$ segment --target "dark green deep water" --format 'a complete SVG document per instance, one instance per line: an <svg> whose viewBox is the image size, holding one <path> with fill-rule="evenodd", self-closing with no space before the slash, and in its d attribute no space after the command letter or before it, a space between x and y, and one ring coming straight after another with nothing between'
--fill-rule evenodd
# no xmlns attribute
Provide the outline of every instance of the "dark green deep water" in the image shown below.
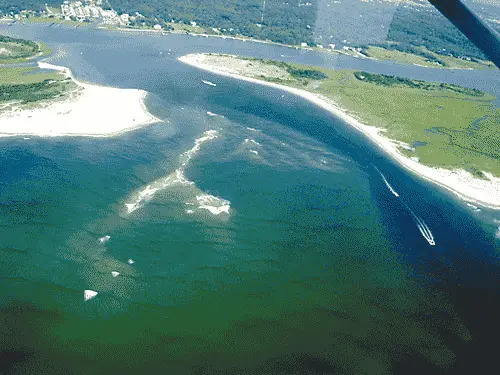
<svg viewBox="0 0 500 375"><path fill-rule="evenodd" d="M76 75L93 82L149 90L148 108L164 121L114 138L0 138L0 374L58 374L151 373L174 374L332 374L487 373L498 331L498 244L492 212L473 213L460 201L400 169L354 131L330 115L291 95L207 74L185 66L168 57L159 59L158 51L185 50L185 40L138 42L135 36L112 36L108 33L70 32L63 37L49 30L34 35L67 53L50 61L71 66ZM431 247L418 230L409 208L430 226L437 245ZM229 204L229 213L214 214L199 205L199 196L211 196L215 206ZM401 198L394 198L373 166L378 166ZM96 298L83 302L85 288L98 291ZM198 150L192 147L211 129L216 137L202 141ZM175 182L176 171L183 171L186 183ZM201 78L217 83L217 88L201 84ZM136 210L128 213L126 205L136 202ZM98 240L107 234L111 239L103 244ZM207 110L222 115L209 117ZM121 272L115 279L110 272Z"/></svg>

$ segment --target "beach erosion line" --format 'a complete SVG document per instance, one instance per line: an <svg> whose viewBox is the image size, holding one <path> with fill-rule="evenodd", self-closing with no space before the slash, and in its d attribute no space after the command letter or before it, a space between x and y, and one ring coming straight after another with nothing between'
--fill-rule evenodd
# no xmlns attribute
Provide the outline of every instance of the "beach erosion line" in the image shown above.
<svg viewBox="0 0 500 375"><path fill-rule="evenodd" d="M13 110L0 115L0 136L32 135L37 136L84 136L101 137L114 136L150 124L163 121L150 113L144 103L148 92L138 89L126 89L109 87L85 83L75 79L70 69L38 60L38 68L57 71L73 81L77 88L67 94L65 98L40 102L35 108L26 108L19 110Z"/></svg>
<svg viewBox="0 0 500 375"><path fill-rule="evenodd" d="M205 58L206 54L187 54L177 59L186 64L215 74L283 90L307 100L321 108L326 110L361 132L392 158L399 162L403 167L424 179L442 187L458 196L462 200L493 209L500 210L500 179L484 171L487 180L475 178L469 172L459 169L452 170L427 166L406 156L399 151L401 143L383 136L385 129L367 125L362 123L346 110L333 100L320 94L313 93L300 89L241 75L223 66L207 63Z"/></svg>
<svg viewBox="0 0 500 375"><path fill-rule="evenodd" d="M199 151L203 143L217 138L219 133L215 130L208 130L203 133L202 136L196 139L192 148L180 155L180 166L170 174L151 183L132 194L127 200L125 204L128 215L142 207L154 197L157 192L164 190L170 187L191 186L190 196L184 203L191 208L184 210L188 214L192 214L200 210L206 210L215 215L225 213L230 214L230 201L206 193L197 188L194 182L187 179L184 173L191 160Z"/></svg>

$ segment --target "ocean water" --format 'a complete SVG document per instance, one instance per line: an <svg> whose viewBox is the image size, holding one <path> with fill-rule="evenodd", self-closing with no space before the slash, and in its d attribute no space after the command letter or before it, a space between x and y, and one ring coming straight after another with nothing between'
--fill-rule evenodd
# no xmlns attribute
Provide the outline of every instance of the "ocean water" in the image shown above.
<svg viewBox="0 0 500 375"><path fill-rule="evenodd" d="M476 211L449 193L402 170L353 129L325 111L287 93L205 73L179 63L169 54L208 49L204 39L165 40L93 31L68 30L67 34L20 26L14 32L52 43L56 54L49 61L71 67L76 76L90 82L149 90L148 109L163 121L113 138L48 138L26 137L0 138L0 372L8 374L43 373L101 374L106 373L233 374L453 374L488 373L495 361L499 324L500 240L495 235L500 214L486 209ZM95 297L84 302L84 290L98 292Z"/></svg>

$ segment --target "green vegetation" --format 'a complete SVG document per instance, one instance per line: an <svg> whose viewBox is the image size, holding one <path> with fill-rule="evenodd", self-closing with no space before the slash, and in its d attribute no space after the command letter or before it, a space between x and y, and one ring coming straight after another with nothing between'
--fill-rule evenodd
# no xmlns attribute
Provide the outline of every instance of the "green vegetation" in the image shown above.
<svg viewBox="0 0 500 375"><path fill-rule="evenodd" d="M296 64L292 64L280 61L270 60L266 60L258 58L242 58L245 60L254 61L258 61L267 64L274 65L281 68L286 70L293 78L301 80L310 80L308 79L316 80L320 80L328 78L328 75L318 69L298 67Z"/></svg>
<svg viewBox="0 0 500 375"><path fill-rule="evenodd" d="M61 74L56 72L46 73L39 72L37 68L31 67L0 67L0 85L9 84L32 83L38 83L44 80L58 80L62 78Z"/></svg>
<svg viewBox="0 0 500 375"><path fill-rule="evenodd" d="M433 52L426 50L425 47L417 47L405 48L403 44L386 43L388 44L376 46L367 46L363 48L361 52L366 56L384 60L391 60L409 64L415 64L430 67L440 67L464 69L472 69L495 68L494 64L488 61L469 58L458 58L450 56L439 55Z"/></svg>
<svg viewBox="0 0 500 375"><path fill-rule="evenodd" d="M24 104L36 102L61 96L68 90L75 87L71 79L65 78L59 73L41 73L38 68L30 67L0 67L0 104L11 103ZM43 44L38 44L31 41L13 38L5 36L0 36L0 51L9 51L3 54L9 57L1 60L3 63L11 63L25 60L39 54L45 55L51 52L49 48ZM7 108L4 104L1 109Z"/></svg>
<svg viewBox="0 0 500 375"><path fill-rule="evenodd" d="M317 6L299 6L299 2L284 2L280 0L267 0L265 13L262 21L262 0L218 0L210 1L188 0L181 1L175 0L111 0L111 4L118 13L125 13L134 14L138 12L144 16L147 25L152 25L159 22L165 24L174 20L176 24L181 23L189 25L193 21L204 28L218 28L225 35L243 35L254 38L288 44L299 44L303 42L313 43L312 29L306 26L315 24Z"/></svg>
<svg viewBox="0 0 500 375"><path fill-rule="evenodd" d="M379 46L384 48L401 52L413 54L424 57L427 61L436 62L444 66L448 65L447 61L444 57L453 57L474 63L483 64L486 59L485 55L443 16L439 12L432 8L427 10L417 9L413 7L399 7L397 11L394 13L387 38L389 42Z"/></svg>
<svg viewBox="0 0 500 375"><path fill-rule="evenodd" d="M360 46L364 55L379 59L398 61L404 63L421 65L431 67L439 67L469 69L495 68L494 64L487 60L483 53L443 16L433 8L399 7L393 16L386 42L369 46Z"/></svg>
<svg viewBox="0 0 500 375"><path fill-rule="evenodd" d="M62 95L65 90L66 86L71 83L67 80L50 80L46 79L40 82L34 83L0 85L0 102L8 102L15 101L23 104L42 100L51 99Z"/></svg>
<svg viewBox="0 0 500 375"><path fill-rule="evenodd" d="M33 57L42 51L40 45L31 41L20 39L13 38L6 36L0 35L0 63L11 63L25 60Z"/></svg>
<svg viewBox="0 0 500 375"><path fill-rule="evenodd" d="M479 177L485 177L481 171L488 172L500 177L500 134L497 129L500 122L500 109L495 107L493 101L495 97L477 90L449 84L434 83L376 74L346 70L337 71L321 68L314 68L327 76L327 79L315 80L294 79L290 80L268 79L270 81L307 90L333 99L363 123L386 129L386 137L409 144L412 151L401 149L409 156L418 157L423 164L448 168L459 168L467 170ZM286 64L298 69L308 70L312 68L293 64ZM282 66L283 62L264 62Z"/></svg>

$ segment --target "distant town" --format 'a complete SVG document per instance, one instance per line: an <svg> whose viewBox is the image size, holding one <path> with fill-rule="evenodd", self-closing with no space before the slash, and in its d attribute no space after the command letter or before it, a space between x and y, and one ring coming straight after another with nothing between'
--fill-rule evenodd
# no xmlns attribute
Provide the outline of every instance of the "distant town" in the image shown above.
<svg viewBox="0 0 500 375"><path fill-rule="evenodd" d="M115 26L128 26L144 18L138 11L133 16L125 13L120 15L113 9L106 0L107 7L104 5L102 0L85 0L83 1L63 1L60 8L45 6L45 10L34 11L30 10L24 10L17 14L5 15L0 21L18 20L27 19L34 17L68 21L87 23L96 23ZM163 27L160 24L156 24L151 27L160 31Z"/></svg>
<svg viewBox="0 0 500 375"><path fill-rule="evenodd" d="M231 33L234 29L214 28L202 28L193 21L186 25L173 22L163 22L159 20L157 24L148 22L145 17L138 12L132 15L127 13L119 14L115 11L107 0L86 0L82 1L63 1L60 8L51 7L45 4L45 10L34 11L32 10L23 10L18 14L6 14L0 21L23 21L23 19L38 18L57 21L70 21L80 23L94 23L117 27L136 27L147 28L159 31L163 30L170 31L177 30L188 33L193 33L223 35L227 32ZM325 49L336 50L336 44L328 44L326 47L321 44L314 44L303 42L299 46L303 48ZM341 52L365 57L360 53L361 48L352 47L344 45L337 48L337 52ZM312 4L304 2L303 6L308 6Z"/></svg>

